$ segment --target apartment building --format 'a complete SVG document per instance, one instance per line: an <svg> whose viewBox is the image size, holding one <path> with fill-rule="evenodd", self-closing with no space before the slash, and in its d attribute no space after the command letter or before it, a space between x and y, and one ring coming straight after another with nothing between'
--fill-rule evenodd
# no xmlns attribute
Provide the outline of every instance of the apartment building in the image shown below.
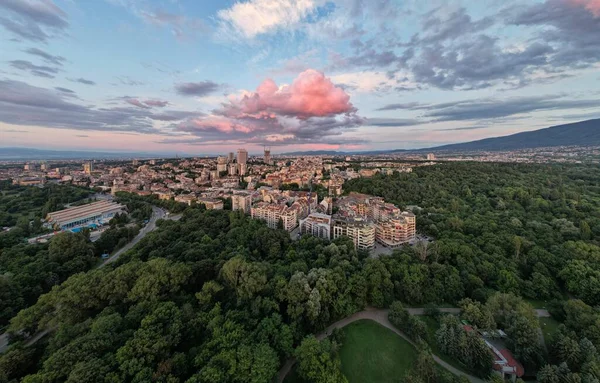
<svg viewBox="0 0 600 383"><path fill-rule="evenodd" d="M363 250L369 250L374 248L375 244L375 226L373 223L361 218L353 217L335 217L332 226L333 240L341 236L347 236L353 241L355 248Z"/></svg>
<svg viewBox="0 0 600 383"><path fill-rule="evenodd" d="M198 198L196 203L203 204L207 210L223 210L223 201L219 199L213 198Z"/></svg>
<svg viewBox="0 0 600 383"><path fill-rule="evenodd" d="M327 239L331 239L331 231L332 219L331 215L324 214L320 213L311 213L306 218L299 220L300 230L302 234L310 234L316 237Z"/></svg>
<svg viewBox="0 0 600 383"><path fill-rule="evenodd" d="M241 210L245 213L250 213L252 205L252 200L253 198L251 193L236 193L231 196L232 202L232 210L236 211L237 210Z"/></svg>
<svg viewBox="0 0 600 383"><path fill-rule="evenodd" d="M265 202L260 202L251 207L251 215L253 219L260 219L265 221L269 227L274 229L278 227L279 222L281 221L285 230L292 231L297 225L297 210L284 204L272 204Z"/></svg>

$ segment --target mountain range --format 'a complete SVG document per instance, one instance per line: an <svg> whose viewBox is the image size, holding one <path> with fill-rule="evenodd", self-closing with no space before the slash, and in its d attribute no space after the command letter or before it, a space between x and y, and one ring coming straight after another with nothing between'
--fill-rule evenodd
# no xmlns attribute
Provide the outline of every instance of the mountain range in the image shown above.
<svg viewBox="0 0 600 383"><path fill-rule="evenodd" d="M449 152L468 151L505 151L546 147L569 146L600 146L600 119L594 119L579 122L554 126L537 130L513 134L506 136L490 138L463 143L452 144L429 148L406 150L402 149L390 150L351 152L327 151L302 151L283 153L281 155L336 155L359 154L367 155L380 154L389 154L407 152L428 152L445 151ZM173 157L173 154L157 153L138 153L89 151L49 150L26 148L0 148L0 160L37 160L78 159L115 159L142 158ZM180 153L179 157L190 157L195 155Z"/></svg>
<svg viewBox="0 0 600 383"><path fill-rule="evenodd" d="M559 125L541 129L504 136L483 139L469 142L445 145L436 147L404 150L405 149L358 152L315 151L311 152L301 152L283 153L290 155L314 154L319 155L370 154L388 154L406 152L467 151L506 151L547 147L570 146L600 146L600 119L592 119L574 123Z"/></svg>

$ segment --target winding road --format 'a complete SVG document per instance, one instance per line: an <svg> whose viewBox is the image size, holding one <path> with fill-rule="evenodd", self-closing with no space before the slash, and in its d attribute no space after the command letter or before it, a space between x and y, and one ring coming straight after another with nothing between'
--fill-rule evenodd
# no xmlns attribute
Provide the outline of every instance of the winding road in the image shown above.
<svg viewBox="0 0 600 383"><path fill-rule="evenodd" d="M156 221L161 218L165 217L166 213L163 209L153 206L152 209L153 211L148 223L142 228L136 237L126 245L114 253L113 255L98 266L99 268L104 266L117 260L119 256L130 249L134 246L145 236L149 233L156 229Z"/></svg>
<svg viewBox="0 0 600 383"><path fill-rule="evenodd" d="M156 229L156 220L166 217L166 210L153 206L153 210L152 215L145 227L142 228L136 237L122 248L117 251L109 258L96 267L100 268L117 260L119 256L133 247L145 236ZM51 330L45 330L36 334L25 343L25 346L29 346L35 343L49 333ZM0 354L4 352L9 347L8 334L6 333L0 335ZM167 218L173 220L180 220L181 214Z"/></svg>
<svg viewBox="0 0 600 383"><path fill-rule="evenodd" d="M385 309L367 308L366 310L358 312L336 322L329 326L324 330L315 335L318 340L322 340L331 334L333 330L342 328L356 321L365 319L372 320L391 330L403 338L411 344L416 347L413 341L391 324L388 318L389 309ZM468 374L452 366L444 361L436 355L432 355L434 360L440 365L455 375L467 377L471 383L486 383L481 379ZM296 360L292 358L287 361L278 372L277 382L282 383L287 375L295 364ZM410 315L424 315L426 308L406 308ZM451 314L460 314L460 308L439 308L439 312ZM537 309L535 314L539 317L549 317L550 315L547 310Z"/></svg>

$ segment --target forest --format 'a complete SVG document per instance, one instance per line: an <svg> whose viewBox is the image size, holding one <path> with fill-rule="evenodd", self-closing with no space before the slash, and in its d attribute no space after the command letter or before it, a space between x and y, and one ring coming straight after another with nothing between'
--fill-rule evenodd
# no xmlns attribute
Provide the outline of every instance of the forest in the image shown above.
<svg viewBox="0 0 600 383"><path fill-rule="evenodd" d="M158 221L159 227L110 266L73 274L13 317L8 328L12 345L0 358L0 382L271 382L285 361L296 356L300 377L307 382L344 382L337 353L339 339L318 343L312 335L333 322L369 306L392 309L389 320L414 339L424 338L415 371L400 380L408 382L459 381L454 376L431 372L429 346L471 365L473 373L488 379L489 365L475 340L460 332L455 318L438 316L439 329L432 338L403 311L403 306L413 307L450 305L463 308L461 316L479 329L504 328L509 337L508 347L524 364L529 377L537 375L539 382L597 382L600 377L600 313L598 309L600 281L600 175L594 167L555 165L453 163L416 168L413 173L350 180L343 189L378 195L401 206L417 205L417 229L435 238L434 243L407 246L377 260L355 250L349 239L341 238L331 242L307 236L293 242L284 230L272 230L238 212L206 211L199 207L186 207L180 221ZM542 345L537 336L539 327L531 306L544 301L560 325L556 333ZM82 255L59 251L54 257L64 264ZM27 347L26 338L48 329L48 336ZM470 352L456 352L468 343Z"/></svg>

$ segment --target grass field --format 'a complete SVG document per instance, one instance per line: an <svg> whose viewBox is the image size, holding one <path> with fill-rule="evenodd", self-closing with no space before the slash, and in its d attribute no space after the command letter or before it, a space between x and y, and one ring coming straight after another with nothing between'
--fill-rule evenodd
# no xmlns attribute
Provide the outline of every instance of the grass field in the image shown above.
<svg viewBox="0 0 600 383"><path fill-rule="evenodd" d="M548 344L551 340L554 334L558 331L558 327L560 323L554 319L550 317L548 318L539 318L539 321L540 325L544 338L546 344Z"/></svg>
<svg viewBox="0 0 600 383"><path fill-rule="evenodd" d="M343 329L345 336L340 353L342 371L350 383L381 383L401 381L402 376L410 370L416 359L416 351L411 344L390 330L370 320L361 320L348 325Z"/></svg>

